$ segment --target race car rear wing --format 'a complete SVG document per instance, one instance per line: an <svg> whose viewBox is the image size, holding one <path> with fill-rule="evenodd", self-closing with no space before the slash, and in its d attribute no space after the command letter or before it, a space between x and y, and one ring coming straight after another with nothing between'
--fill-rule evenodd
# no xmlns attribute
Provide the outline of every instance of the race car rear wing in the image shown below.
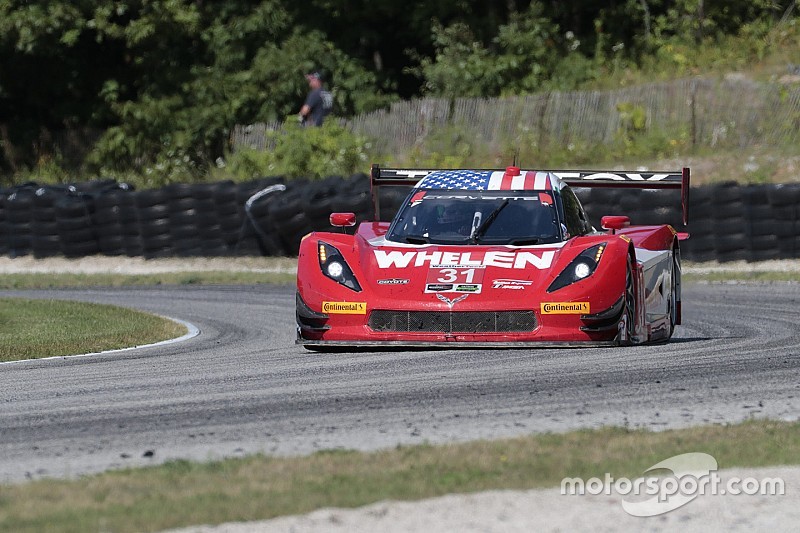
<svg viewBox="0 0 800 533"><path fill-rule="evenodd" d="M588 187L658 189L680 189L681 193L682 221L684 225L688 225L688 212L690 181L690 170L687 166L680 171L654 172L643 173L639 172L603 171L569 171L559 170L551 171L567 184L573 187Z"/></svg>
<svg viewBox="0 0 800 533"><path fill-rule="evenodd" d="M688 213L690 178L690 168L684 167L681 171L646 172L605 171L583 170L537 170L541 172L549 172L555 175L565 183L574 187L634 188L643 189L681 189L682 220L684 225L688 225ZM378 188L382 186L413 186L432 172L441 169L401 169L381 168L375 163L371 169L371 186L376 219L380 219L380 210ZM500 171L505 169L485 169Z"/></svg>

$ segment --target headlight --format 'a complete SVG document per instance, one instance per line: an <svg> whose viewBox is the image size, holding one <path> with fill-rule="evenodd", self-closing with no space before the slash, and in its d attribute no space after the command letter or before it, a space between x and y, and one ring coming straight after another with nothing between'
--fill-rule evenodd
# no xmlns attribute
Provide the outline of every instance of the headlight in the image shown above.
<svg viewBox="0 0 800 533"><path fill-rule="evenodd" d="M334 279L341 278L344 271L344 268L342 264L336 261L331 261L327 266L327 272L328 276Z"/></svg>
<svg viewBox="0 0 800 533"><path fill-rule="evenodd" d="M589 277L596 269L607 243L602 243L586 249L582 252L574 259L570 263L556 278L546 290L550 293L576 282Z"/></svg>
<svg viewBox="0 0 800 533"><path fill-rule="evenodd" d="M318 245L318 255L320 267L325 276L347 287L356 292L361 292L362 289L349 266L338 249L333 246L319 240Z"/></svg>
<svg viewBox="0 0 800 533"><path fill-rule="evenodd" d="M576 279L581 279L585 278L591 274L593 269L590 265L584 262L579 262L574 269L574 274Z"/></svg>

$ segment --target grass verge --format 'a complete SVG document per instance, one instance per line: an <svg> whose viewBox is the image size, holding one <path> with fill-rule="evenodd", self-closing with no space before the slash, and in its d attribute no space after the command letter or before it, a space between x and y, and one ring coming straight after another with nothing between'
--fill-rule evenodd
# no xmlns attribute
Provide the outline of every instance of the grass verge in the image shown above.
<svg viewBox="0 0 800 533"><path fill-rule="evenodd" d="M0 298L0 361L6 361L95 352L145 344L177 337L187 332L185 327L172 321L142 312L109 305L65 301Z"/></svg>
<svg viewBox="0 0 800 533"><path fill-rule="evenodd" d="M759 282L763 283L774 282L800 282L800 272L780 271L720 271L716 272L692 273L686 273L682 274L682 280L688 283L707 282L714 283L742 281L743 282Z"/></svg>
<svg viewBox="0 0 800 533"><path fill-rule="evenodd" d="M52 273L4 274L0 279L0 290L50 289L65 288L144 286L177 285L244 285L267 284L293 285L297 277L292 273L282 273L206 271L144 274L121 274L99 273L86 274ZM684 282L714 282L737 281L768 282L800 282L800 272L782 271L720 271L716 272L684 272L683 277Z"/></svg>
<svg viewBox="0 0 800 533"><path fill-rule="evenodd" d="M208 285L231 284L294 284L295 274L289 273L237 272L213 271L196 271L194 272L175 272L148 274L110 274L103 273L83 274L61 273L26 273L4 274L0 279L0 289L41 289L64 288L137 286L170 285Z"/></svg>
<svg viewBox="0 0 800 533"><path fill-rule="evenodd" d="M307 457L275 458L256 456L204 463L180 461L152 467L111 472L72 481L46 480L2 487L0 494L0 529L11 531L153 531L197 524L216 524L231 521L248 521L308 512L326 506L355 507L386 499L412 500L446 494L498 489L520 489L559 486L562 477L603 477L603 473L634 478L655 463L682 452L701 451L715 456L721 468L797 464L800 460L800 422L750 421L736 425L699 427L659 432L613 428L436 446L424 445L367 453L351 451L321 452Z"/></svg>

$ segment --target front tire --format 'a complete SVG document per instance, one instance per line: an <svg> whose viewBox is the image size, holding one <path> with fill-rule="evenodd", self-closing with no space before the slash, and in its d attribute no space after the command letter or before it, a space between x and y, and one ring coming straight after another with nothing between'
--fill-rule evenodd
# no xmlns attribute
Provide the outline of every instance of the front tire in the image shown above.
<svg viewBox="0 0 800 533"><path fill-rule="evenodd" d="M678 277L680 274L679 259L677 248L673 252L671 273L669 305L670 327L667 338L671 338L675 330L677 324L678 314L677 292L678 286Z"/></svg>

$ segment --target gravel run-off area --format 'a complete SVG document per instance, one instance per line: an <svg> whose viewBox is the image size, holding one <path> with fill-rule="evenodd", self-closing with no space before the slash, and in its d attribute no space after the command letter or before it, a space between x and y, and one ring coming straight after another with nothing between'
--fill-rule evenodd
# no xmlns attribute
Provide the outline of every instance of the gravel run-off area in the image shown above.
<svg viewBox="0 0 800 533"><path fill-rule="evenodd" d="M354 509L326 508L304 515L284 517L258 522L224 524L216 526L197 526L173 531L173 533L303 533L307 532L364 533L379 531L384 533L437 532L451 531L521 533L535 531L653 532L674 531L702 533L716 531L796 531L800 518L800 467L785 467L719 471L724 482L732 477L762 479L779 477L784 480L785 495L701 495L679 508L661 515L649 517L633 517L623 510L620 495L562 495L560 488L519 491L493 491L470 494L455 494L414 502L385 501Z"/></svg>

